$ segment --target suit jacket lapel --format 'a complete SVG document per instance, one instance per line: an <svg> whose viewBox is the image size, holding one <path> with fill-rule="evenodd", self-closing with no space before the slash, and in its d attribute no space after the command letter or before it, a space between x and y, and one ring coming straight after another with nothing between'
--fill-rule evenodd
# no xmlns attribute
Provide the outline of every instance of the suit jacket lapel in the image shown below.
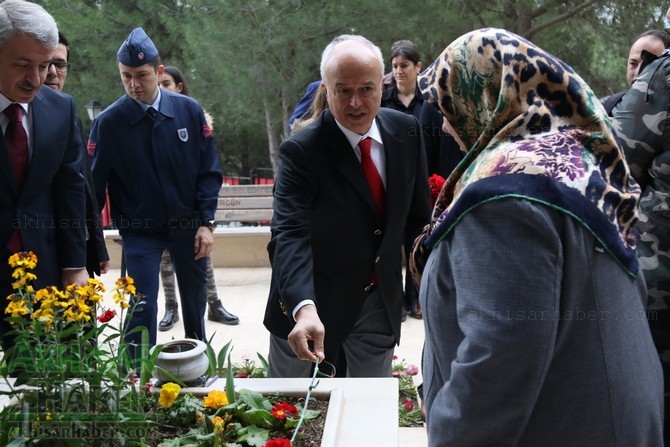
<svg viewBox="0 0 670 447"><path fill-rule="evenodd" d="M0 177L2 177L2 182L6 183L9 191L11 191L14 196L18 193L14 179L12 171L7 147L3 136L0 140L0 159Z"/></svg>
<svg viewBox="0 0 670 447"><path fill-rule="evenodd" d="M25 195L33 183L42 181L43 173L39 171L37 167L44 166L44 163L39 161L49 147L48 141L44 138L46 128L33 125L31 131L31 138L32 144L29 164L21 195ZM48 114L45 109L45 98L41 91L40 91L30 104L30 112L32 115L32 122L48 123L49 119L47 118ZM50 88L44 86L41 88ZM39 132L40 128L43 132Z"/></svg>
<svg viewBox="0 0 670 447"><path fill-rule="evenodd" d="M386 179L385 188L386 195L385 212L385 220L392 220L397 213L399 202L395 200L388 200L388 197L401 197L397 190L405 185L402 176L403 161L401 155L403 148L402 141L396 136L396 127L394 123L386 118L381 109L376 118L382 136L385 158Z"/></svg>

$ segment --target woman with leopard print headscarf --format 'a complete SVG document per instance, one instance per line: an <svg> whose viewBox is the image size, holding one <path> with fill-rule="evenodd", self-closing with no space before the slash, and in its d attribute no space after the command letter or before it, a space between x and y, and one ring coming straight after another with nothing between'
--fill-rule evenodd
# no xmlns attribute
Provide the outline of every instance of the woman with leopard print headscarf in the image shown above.
<svg viewBox="0 0 670 447"><path fill-rule="evenodd" d="M492 445L527 446L662 446L663 386L659 362L649 332L644 306L645 292L635 254L635 225L639 188L631 177L606 114L593 92L568 65L525 39L502 29L482 29L456 39L420 77L419 84L427 99L438 107L466 155L446 182L435 205L432 222L415 246L415 276L421 279L420 296L426 331L423 374L429 445L454 447Z"/></svg>

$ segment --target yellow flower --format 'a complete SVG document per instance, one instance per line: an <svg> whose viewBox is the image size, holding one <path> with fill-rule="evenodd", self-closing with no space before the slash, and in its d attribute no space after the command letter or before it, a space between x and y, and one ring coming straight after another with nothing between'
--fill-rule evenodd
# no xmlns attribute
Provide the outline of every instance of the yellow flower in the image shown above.
<svg viewBox="0 0 670 447"><path fill-rule="evenodd" d="M100 302L103 298L103 294L105 291L104 284L103 286L102 282L94 278L89 278L88 283L86 287L82 288L85 292L85 294L89 300L96 303Z"/></svg>
<svg viewBox="0 0 670 447"><path fill-rule="evenodd" d="M204 399L203 404L204 407L214 409L218 409L229 404L228 400L227 395L224 391L212 390L208 394Z"/></svg>
<svg viewBox="0 0 670 447"><path fill-rule="evenodd" d="M47 300L50 296L50 290L46 288L38 290L35 294L35 300L38 301Z"/></svg>
<svg viewBox="0 0 670 447"><path fill-rule="evenodd" d="M134 285L134 281L132 277L123 277L116 280L115 286L116 286L114 295L113 296L114 301L123 309L126 309L130 307L130 305L126 298L126 295L136 295L136 290Z"/></svg>
<svg viewBox="0 0 670 447"><path fill-rule="evenodd" d="M135 295L136 291L133 278L129 276L117 279L116 283L117 289L120 289L120 293Z"/></svg>
<svg viewBox="0 0 670 447"><path fill-rule="evenodd" d="M91 314L91 307L86 304L84 300L80 299L70 300L71 307L70 305L63 314L68 322L85 321L90 321L91 319L90 312Z"/></svg>
<svg viewBox="0 0 670 447"><path fill-rule="evenodd" d="M26 306L25 302L22 300L13 300L8 303L5 310L5 313L9 314L13 317L17 318L28 314L30 313Z"/></svg>
<svg viewBox="0 0 670 447"><path fill-rule="evenodd" d="M23 268L17 267L12 274L12 277L18 281L13 282L12 285L13 289L18 290L26 286L37 278L35 274L28 272Z"/></svg>
<svg viewBox="0 0 670 447"><path fill-rule="evenodd" d="M42 307L38 309L33 313L32 318L34 320L39 321L47 325L53 324L54 318L53 310L49 308Z"/></svg>
<svg viewBox="0 0 670 447"><path fill-rule="evenodd" d="M6 298L10 301L5 312L15 318L28 315L27 319L47 325L46 330L51 330L50 326L63 322L72 323L82 323L92 321L97 308L103 300L103 295L105 288L101 281L90 278L85 286L79 286L72 284L62 289L52 286L35 291L31 283L37 277L30 270L35 269L37 262L37 256L32 252L21 252L13 255L9 258L9 264L14 269L12 276L14 280L13 287L17 291ZM129 308L128 297L135 293L134 280L129 277L118 279L114 298L124 310Z"/></svg>
<svg viewBox="0 0 670 447"><path fill-rule="evenodd" d="M15 268L18 267L24 267L30 269L34 269L36 265L37 261L37 256L31 251L29 252L20 252L16 253L11 256L8 261L11 267Z"/></svg>
<svg viewBox="0 0 670 447"><path fill-rule="evenodd" d="M225 429L224 427L225 423L224 419L219 416L215 416L212 420L212 423L214 427L214 432L219 435L223 434L223 433Z"/></svg>
<svg viewBox="0 0 670 447"><path fill-rule="evenodd" d="M170 382L163 385L159 397L159 403L162 407L167 408L171 407L176 399L178 395L180 390L180 386L174 383Z"/></svg>
<svg viewBox="0 0 670 447"><path fill-rule="evenodd" d="M130 305L127 300L126 302L125 296L121 293L117 292L113 296L115 302L123 309L127 309L131 306Z"/></svg>

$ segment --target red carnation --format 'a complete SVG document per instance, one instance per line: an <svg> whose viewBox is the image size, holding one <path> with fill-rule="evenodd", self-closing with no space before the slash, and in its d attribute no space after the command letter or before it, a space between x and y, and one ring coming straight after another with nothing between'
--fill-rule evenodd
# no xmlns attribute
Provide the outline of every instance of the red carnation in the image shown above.
<svg viewBox="0 0 670 447"><path fill-rule="evenodd" d="M101 315L97 317L97 320L102 323L106 323L112 320L116 315L116 311L111 309L108 309Z"/></svg>
<svg viewBox="0 0 670 447"><path fill-rule="evenodd" d="M433 175L429 177L429 182L431 201L431 206L435 207L435 203L444 184L446 180L441 176L437 174L433 174Z"/></svg>
<svg viewBox="0 0 670 447"><path fill-rule="evenodd" d="M291 447L291 444L292 445L290 440L285 438L280 438L276 439L269 440L262 446L265 447Z"/></svg>
<svg viewBox="0 0 670 447"><path fill-rule="evenodd" d="M403 405L406 411L411 411L414 409L414 405L412 401L413 400L406 399L404 400L403 401Z"/></svg>

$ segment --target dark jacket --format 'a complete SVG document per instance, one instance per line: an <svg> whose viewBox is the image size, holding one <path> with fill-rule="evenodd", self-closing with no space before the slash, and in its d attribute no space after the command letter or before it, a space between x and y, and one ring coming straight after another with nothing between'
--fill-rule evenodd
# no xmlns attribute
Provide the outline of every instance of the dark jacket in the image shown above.
<svg viewBox="0 0 670 447"><path fill-rule="evenodd" d="M109 187L112 220L122 235L125 231L174 231L201 226L200 222L214 219L219 191L222 183L219 157L211 131L206 122L202 108L196 101L188 97L162 89L159 114L153 119L143 110L139 103L126 94L99 115L93 123L88 147L93 156L93 177L99 206L105 203L105 187Z"/></svg>

